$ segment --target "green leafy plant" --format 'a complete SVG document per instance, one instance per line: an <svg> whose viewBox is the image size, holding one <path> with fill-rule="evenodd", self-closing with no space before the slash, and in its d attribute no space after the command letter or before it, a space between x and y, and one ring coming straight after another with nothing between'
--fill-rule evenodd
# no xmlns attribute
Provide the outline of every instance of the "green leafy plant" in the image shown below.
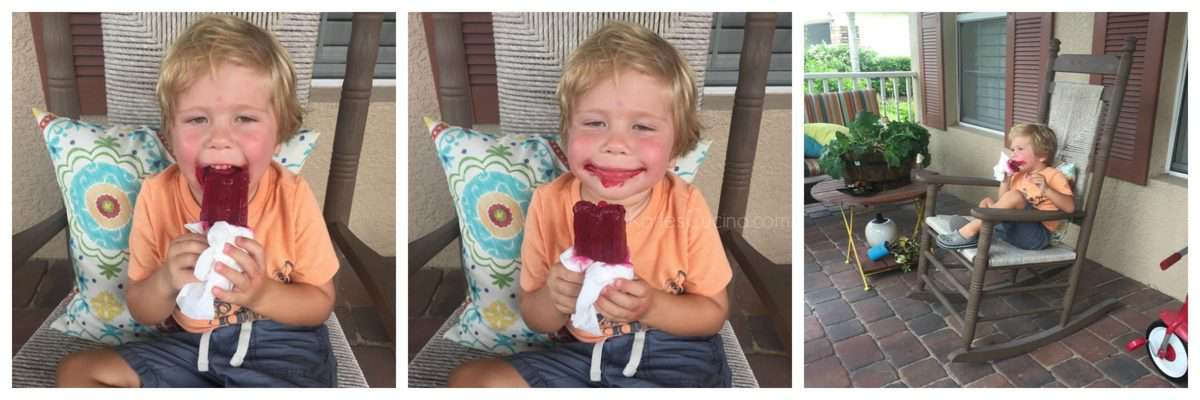
<svg viewBox="0 0 1200 400"><path fill-rule="evenodd" d="M913 266L917 265L919 252L919 245L917 241L911 240L905 236L901 236L894 245L889 246L889 250L893 255L897 263L902 265L902 272L909 272Z"/></svg>
<svg viewBox="0 0 1200 400"><path fill-rule="evenodd" d="M848 126L849 134L837 133L836 137L827 144L818 162L823 170L833 178L840 178L844 175L846 163L866 157L881 157L889 167L895 168L917 160L917 156L921 155L920 166L925 167L931 162L928 147L930 134L928 130L919 124L909 121L896 121L884 124L876 114L869 112L860 112Z"/></svg>

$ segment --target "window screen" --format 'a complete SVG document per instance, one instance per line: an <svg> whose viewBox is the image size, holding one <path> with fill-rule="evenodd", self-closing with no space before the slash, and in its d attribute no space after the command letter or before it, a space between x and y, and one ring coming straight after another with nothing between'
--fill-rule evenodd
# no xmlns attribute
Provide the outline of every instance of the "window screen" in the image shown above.
<svg viewBox="0 0 1200 400"><path fill-rule="evenodd" d="M315 61L313 79L344 79L348 50L350 42L352 13L322 13L318 41L317 56ZM396 79L396 13L387 13L384 18L380 40L380 45L374 78L379 79Z"/></svg>
<svg viewBox="0 0 1200 400"><path fill-rule="evenodd" d="M1006 49L1006 18L997 18L977 20L960 20L959 27L960 121L970 124L1000 131L1004 130Z"/></svg>
<svg viewBox="0 0 1200 400"><path fill-rule="evenodd" d="M736 86L739 67L739 57L743 41L746 13L715 13L711 40L707 74L705 80L707 86ZM779 13L773 41L767 80L768 86L791 86L791 52L792 22L791 13Z"/></svg>

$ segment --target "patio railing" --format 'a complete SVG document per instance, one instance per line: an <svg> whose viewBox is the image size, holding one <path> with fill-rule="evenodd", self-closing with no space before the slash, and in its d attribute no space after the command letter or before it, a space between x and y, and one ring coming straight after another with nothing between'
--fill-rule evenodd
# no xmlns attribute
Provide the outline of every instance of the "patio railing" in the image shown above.
<svg viewBox="0 0 1200 400"><path fill-rule="evenodd" d="M918 72L912 71L893 71L891 72L865 72L845 73L841 72L827 73L804 73L805 93L810 94L851 91L870 88L874 89L879 97L879 104L881 113L890 120L901 120L918 121L919 115L915 109L917 91L914 87Z"/></svg>

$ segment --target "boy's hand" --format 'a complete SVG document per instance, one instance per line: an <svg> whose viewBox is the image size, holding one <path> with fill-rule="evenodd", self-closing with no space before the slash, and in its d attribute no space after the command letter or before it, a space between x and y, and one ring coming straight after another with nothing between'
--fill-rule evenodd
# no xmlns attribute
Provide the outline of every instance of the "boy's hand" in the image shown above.
<svg viewBox="0 0 1200 400"><path fill-rule="evenodd" d="M581 289L584 277L584 273L580 272L575 272L568 269L560 262L556 262L550 268L547 280L547 285L556 310L567 315L574 313L575 309L576 301Z"/></svg>
<svg viewBox="0 0 1200 400"><path fill-rule="evenodd" d="M194 274L195 265L199 256L208 246L206 236L194 233L188 232L175 238L168 246L165 264L165 270L172 289L177 293L186 284L199 281Z"/></svg>
<svg viewBox="0 0 1200 400"><path fill-rule="evenodd" d="M1030 182L1038 187L1040 191L1045 191L1046 181L1044 177L1040 174L1033 174L1027 175L1027 178Z"/></svg>
<svg viewBox="0 0 1200 400"><path fill-rule="evenodd" d="M604 289L600 297L595 304L598 311L608 320L622 323L642 320L648 311L652 308L657 291L641 280L633 280L617 279Z"/></svg>
<svg viewBox="0 0 1200 400"><path fill-rule="evenodd" d="M253 239L239 236L236 241L237 247L226 245L223 253L234 259L243 271L239 272L221 263L216 263L214 270L229 280L233 286L231 290L224 290L218 287L213 288L214 297L227 303L234 304L252 309L256 309L265 292L269 291L270 287L278 282L268 277L263 267L265 263L265 256L263 246Z"/></svg>
<svg viewBox="0 0 1200 400"><path fill-rule="evenodd" d="M1026 180L1034 185L1038 188L1038 194L1045 193L1046 181L1044 177L1041 174L1033 173L1026 176Z"/></svg>

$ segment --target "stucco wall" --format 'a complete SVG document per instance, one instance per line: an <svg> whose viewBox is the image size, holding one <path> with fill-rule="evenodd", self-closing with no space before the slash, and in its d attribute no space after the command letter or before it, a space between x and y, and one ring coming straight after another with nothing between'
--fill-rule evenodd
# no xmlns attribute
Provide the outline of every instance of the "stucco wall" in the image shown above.
<svg viewBox="0 0 1200 400"><path fill-rule="evenodd" d="M13 83L12 105L13 193L12 230L17 232L35 224L62 207L62 201L46 150L30 111L31 107L45 108L28 14L18 13L13 15ZM370 106L351 218L351 229L379 253L395 255L395 139L395 89L385 88L377 91ZM302 174L312 187L318 202L323 204L336 120L337 98L336 89L317 89L305 115L305 125L322 133L318 146L308 160ZM44 248L34 257L51 258L66 258L65 234L61 234ZM84 116L85 120L104 121L100 116ZM333 90L332 95L320 95L328 90Z"/></svg>
<svg viewBox="0 0 1200 400"><path fill-rule="evenodd" d="M1175 115L1174 105L1178 92L1178 83L1186 26L1186 14L1172 14L1169 21L1156 120L1148 183L1142 186L1111 178L1105 180L1087 257L1182 301L1187 291L1186 259L1168 271L1160 271L1157 267L1158 261L1187 244L1187 180L1164 174ZM947 38L946 71L947 131L931 130L932 170L954 175L991 176L991 168L1004 146L1001 134L957 125L957 88L951 38ZM1056 13L1054 36L1062 41L1062 53L1091 53L1094 13ZM969 202L977 201L986 195L995 197L995 189L948 187L947 191ZM1084 79L1081 74L1060 75L1059 80L1079 82ZM953 37L953 26L951 18L944 21L944 34Z"/></svg>
<svg viewBox="0 0 1200 400"><path fill-rule="evenodd" d="M422 120L422 116L438 116L439 112L422 22L419 14L411 13L409 17L409 118L408 122L409 158L408 172L409 184L409 240L413 240L431 231L454 216L454 209L445 178ZM786 98L769 100L763 118L752 182L746 232L747 239L774 262L791 262L791 100ZM709 95L705 100L706 105L701 117L706 129L702 135L714 142L694 184L700 188L715 216L719 198L727 144L731 103ZM438 255L429 265L450 268L460 265L456 242ZM476 126L484 131L496 131L496 126Z"/></svg>

